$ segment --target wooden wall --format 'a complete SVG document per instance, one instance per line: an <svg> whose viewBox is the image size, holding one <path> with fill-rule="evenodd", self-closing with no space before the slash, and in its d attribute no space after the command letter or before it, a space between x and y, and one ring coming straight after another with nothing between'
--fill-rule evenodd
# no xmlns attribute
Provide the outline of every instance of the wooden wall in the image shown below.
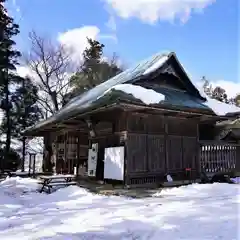
<svg viewBox="0 0 240 240"><path fill-rule="evenodd" d="M163 181L166 174L170 174L174 180L190 179L187 175L186 168L191 169L191 178L197 178L200 174L200 145L198 141L198 122L192 119L137 113L120 112L101 122L101 118L94 122L94 126L95 136L90 136L88 129L84 132L69 130L65 129L64 132L53 132L46 135L44 140L45 146L49 148L54 141L57 140L58 151L57 160L57 172L73 172L73 167L83 164L87 167L88 149L92 143L99 143L98 151L97 174L96 179L103 180L104 170L104 151L106 147L125 146L125 184L132 185L151 184L160 183ZM49 160L47 157L44 161L45 166L49 165ZM67 160L65 166L61 161L62 157ZM239 161L236 161L236 168L240 169ZM240 156L240 146L236 151L238 156Z"/></svg>
<svg viewBox="0 0 240 240"><path fill-rule="evenodd" d="M111 147L115 147L120 146L124 144L121 137L120 128L119 122L122 122L117 120L122 117L121 116L120 114L119 117L116 117L116 120L111 122L110 121L106 122L99 122L94 126L96 136L94 137L90 137L89 140L90 140L90 144L94 143L98 143L98 159L97 164L96 179L99 180L103 180L104 176L104 156L105 148Z"/></svg>
<svg viewBox="0 0 240 240"><path fill-rule="evenodd" d="M73 173L74 166L78 166L77 167L85 161L87 161L88 149L88 133L86 133L70 130L65 129L64 131L59 131L48 133L44 138L44 142L45 148L53 154L52 144L55 143L56 149L56 161L55 165L57 173ZM49 168L50 157L48 156L44 156L44 165L48 167L43 170L48 171L54 171L47 168Z"/></svg>
<svg viewBox="0 0 240 240"><path fill-rule="evenodd" d="M45 142L50 148L53 142L56 142L57 151L56 172L59 173L73 173L74 166L84 165L87 171L88 150L94 142L99 144L98 155L97 169L97 173L96 180L103 180L104 161L104 149L108 147L112 147L119 146L124 144L124 139L125 133L121 129L125 129L125 125L120 125L124 123L122 116L122 113L117 113L114 117L109 115L109 119L102 121L101 122L101 118L93 119L92 124L92 129L94 130L95 136L90 136L89 131L86 124L85 128L86 132L81 132L76 130L70 129L65 129L61 131L49 133L45 138Z"/></svg>
<svg viewBox="0 0 240 240"><path fill-rule="evenodd" d="M130 114L127 119L127 136L126 151L127 155L126 160L127 164L126 183L131 185L136 184L154 183L163 181L165 173L170 173L175 179L184 178L186 168L191 168L192 174L196 175L199 171L199 167L197 158L198 134L198 123L192 120L188 120L183 118L179 118L159 116L136 114Z"/></svg>

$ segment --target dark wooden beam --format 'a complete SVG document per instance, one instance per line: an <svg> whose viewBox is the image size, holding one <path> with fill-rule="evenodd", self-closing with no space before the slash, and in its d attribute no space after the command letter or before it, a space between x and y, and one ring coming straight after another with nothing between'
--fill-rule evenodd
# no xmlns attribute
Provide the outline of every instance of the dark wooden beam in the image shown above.
<svg viewBox="0 0 240 240"><path fill-rule="evenodd" d="M182 110L178 110L163 108L151 106L141 105L136 105L132 103L120 103L120 106L126 111L137 112L135 111L147 110L152 113L160 113L166 115L168 115L176 113L181 114L185 116L189 115L190 116L207 116L212 117L217 116L212 114L203 112L199 112L195 110L190 110L189 108L189 111Z"/></svg>

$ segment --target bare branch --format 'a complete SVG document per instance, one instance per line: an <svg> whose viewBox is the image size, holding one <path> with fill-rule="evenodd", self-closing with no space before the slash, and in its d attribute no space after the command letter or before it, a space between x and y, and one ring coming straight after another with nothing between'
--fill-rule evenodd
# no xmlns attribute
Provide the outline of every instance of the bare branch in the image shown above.
<svg viewBox="0 0 240 240"><path fill-rule="evenodd" d="M26 63L34 74L36 79L35 81L41 93L39 97L39 103L41 107L47 110L51 113L58 111L61 107L62 100L69 89L69 82L68 75L74 70L70 68L73 68L70 57L70 53L66 51L65 47L59 44L52 44L51 40L38 35L34 30L29 35L30 40L31 44L31 49L29 54L25 59Z"/></svg>

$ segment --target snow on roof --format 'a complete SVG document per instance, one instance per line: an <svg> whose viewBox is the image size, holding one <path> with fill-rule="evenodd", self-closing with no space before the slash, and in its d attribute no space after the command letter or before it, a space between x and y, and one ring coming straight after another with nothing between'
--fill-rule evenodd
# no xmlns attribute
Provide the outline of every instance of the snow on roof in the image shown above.
<svg viewBox="0 0 240 240"><path fill-rule="evenodd" d="M155 71L159 68L169 59L174 56L178 63L177 57L174 52L164 53L166 54L159 53L149 58L144 60L135 66L126 70L112 78L100 84L86 92L74 98L58 112L48 119L38 123L33 127L27 130L29 131L39 129L49 124L56 122L61 119L66 118L75 114L79 114L87 109L92 107L94 102L98 99L105 94L105 92L113 88L114 86L124 84L130 84L147 75ZM210 107L215 113L221 115L225 115L230 112L240 111L240 109L233 108L232 106L226 106L224 105L220 106L214 101L209 100L204 104ZM197 92L203 92L197 86L192 83L193 88L195 88ZM208 98L203 96L206 94L200 94L202 97L206 99ZM128 91L125 88L124 91ZM133 94L136 94L135 90ZM185 70L181 67L184 72ZM155 98L155 94L153 98ZM145 98L143 102L146 100Z"/></svg>
<svg viewBox="0 0 240 240"><path fill-rule="evenodd" d="M204 104L208 106L208 107L212 109L215 114L221 116L225 116L227 114L231 113L235 113L240 112L240 108L232 104L229 104L221 102L215 99L210 99L212 98L207 97L207 101Z"/></svg>
<svg viewBox="0 0 240 240"><path fill-rule="evenodd" d="M40 128L46 125L56 121L73 113L78 112L92 106L92 103L101 96L108 90L115 86L115 85L120 84L127 83L134 80L146 75L146 71L158 62L163 58L166 60L170 58L175 53L169 52L171 53L159 53L144 60L137 64L133 67L128 69L112 78L100 84L86 92L74 98L64 107L54 115L46 120L40 122L35 125L32 129Z"/></svg>
<svg viewBox="0 0 240 240"><path fill-rule="evenodd" d="M231 128L235 128L239 129L240 127L240 118L232 120L231 119L223 121L218 122L216 125L216 126L220 127Z"/></svg>
<svg viewBox="0 0 240 240"><path fill-rule="evenodd" d="M224 116L227 114L231 113L235 113L240 112L240 108L234 105L230 104L224 103L215 99L210 98L204 91L203 86L200 85L200 83L196 83L194 86L197 88L202 97L206 99L206 102L204 102L204 105L208 106L216 115L220 116Z"/></svg>
<svg viewBox="0 0 240 240"><path fill-rule="evenodd" d="M156 71L158 69L168 60L168 55L163 55L162 58L158 59L158 61L156 62L146 70L143 74L144 75L146 75Z"/></svg>
<svg viewBox="0 0 240 240"><path fill-rule="evenodd" d="M162 94L156 92L156 91L139 86L130 84L118 84L105 92L104 95L113 89L118 90L124 92L128 94L132 94L134 98L141 100L141 101L147 105L154 104L156 104L164 100L165 100L165 96Z"/></svg>

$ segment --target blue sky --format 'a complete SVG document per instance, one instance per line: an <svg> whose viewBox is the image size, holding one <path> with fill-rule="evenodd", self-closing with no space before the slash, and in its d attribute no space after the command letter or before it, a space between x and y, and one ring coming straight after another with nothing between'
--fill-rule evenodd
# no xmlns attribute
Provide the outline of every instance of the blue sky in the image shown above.
<svg viewBox="0 0 240 240"><path fill-rule="evenodd" d="M8 7L10 14L14 16L20 25L21 34L17 38L18 46L25 52L29 47L27 39L29 31L33 29L42 34L46 34L57 40L61 39L64 44L69 43L81 52L85 45L86 36L97 38L106 45L106 55L115 51L126 65L130 65L157 52L166 50L175 51L185 68L196 81L204 75L211 80L222 84L232 91L236 91L236 87L240 81L238 73L238 57L239 52L238 45L238 0L133 0L38 0L8 0Z"/></svg>

